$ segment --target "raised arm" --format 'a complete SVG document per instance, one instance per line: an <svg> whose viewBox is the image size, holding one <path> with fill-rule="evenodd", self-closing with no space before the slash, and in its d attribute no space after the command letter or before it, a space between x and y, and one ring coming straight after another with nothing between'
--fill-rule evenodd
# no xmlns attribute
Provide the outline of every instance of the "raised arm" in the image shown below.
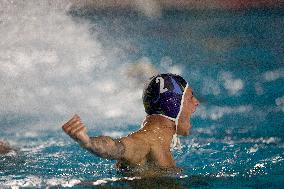
<svg viewBox="0 0 284 189"><path fill-rule="evenodd" d="M124 153L125 149L124 145L118 140L112 138L107 136L91 137L91 138L87 135L86 130L86 128L78 115L74 115L69 121L62 126L62 128L66 134L67 134L77 142L84 148L98 156L103 158L112 159L121 159Z"/></svg>

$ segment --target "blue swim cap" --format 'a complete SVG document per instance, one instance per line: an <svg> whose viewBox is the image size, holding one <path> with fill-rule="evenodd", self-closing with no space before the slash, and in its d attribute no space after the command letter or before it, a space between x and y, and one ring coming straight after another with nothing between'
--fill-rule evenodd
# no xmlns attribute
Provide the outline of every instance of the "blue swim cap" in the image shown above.
<svg viewBox="0 0 284 189"><path fill-rule="evenodd" d="M185 92L187 87L187 83L181 76L169 73L165 74L160 74L152 77L145 86L143 93L143 103L145 108L145 112L149 115L158 114L168 118L176 122L176 123L182 108L183 98Z"/></svg>

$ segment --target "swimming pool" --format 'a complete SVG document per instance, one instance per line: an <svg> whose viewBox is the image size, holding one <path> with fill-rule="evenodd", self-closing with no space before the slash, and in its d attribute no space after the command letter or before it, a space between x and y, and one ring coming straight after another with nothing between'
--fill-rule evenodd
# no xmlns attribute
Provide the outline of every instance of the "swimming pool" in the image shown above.
<svg viewBox="0 0 284 189"><path fill-rule="evenodd" d="M281 188L284 180L284 145L283 140L284 126L284 38L283 34L284 24L283 9L265 9L238 11L183 11L171 10L163 11L159 18L150 18L136 11L124 10L118 11L97 11L85 9L63 12L44 4L35 4L25 4L7 8L1 33L8 33L1 36L1 81L4 85L1 90L0 139L8 141L16 150L0 157L0 187L30 187L39 188L52 187L143 188L268 188ZM139 128L144 115L141 97L143 85L141 81L147 76L147 71L140 73L137 64L154 71L179 73L189 82L201 104L191 120L193 126L191 136L181 137L182 149L174 151L176 162L184 171L180 174L158 178L128 177L117 172L113 165L114 161L106 160L96 157L82 149L62 132L60 126L75 112L81 115L87 126L90 136L103 134L118 137L125 135ZM15 9L20 14L13 14ZM130 75L136 70L136 75Z"/></svg>

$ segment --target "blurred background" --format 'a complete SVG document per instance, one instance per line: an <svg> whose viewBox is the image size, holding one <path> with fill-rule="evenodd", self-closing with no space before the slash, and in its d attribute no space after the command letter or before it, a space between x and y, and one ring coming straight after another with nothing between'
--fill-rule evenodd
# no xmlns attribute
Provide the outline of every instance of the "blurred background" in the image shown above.
<svg viewBox="0 0 284 189"><path fill-rule="evenodd" d="M114 137L121 137L139 128L145 114L141 98L144 82L154 74L169 72L179 74L187 80L201 104L191 120L193 126L191 135L182 139L182 150L174 152L177 164L185 169L184 175L170 181L180 187L201 186L219 187L228 184L235 187L280 187L284 180L283 172L284 148L283 138L284 130L284 2L280 0L207 0L203 1L183 0L178 1L168 0L111 0L107 1L91 0L49 0L42 1L30 0L2 0L0 6L0 140L7 142L16 150L0 157L0 186L26 186L30 187L63 186L86 183L90 184L89 180L101 180L117 176L112 166L114 162L100 159L83 150L61 132L61 126L75 113L80 114L87 127L90 135L104 134ZM114 187L131 182L115 182Z"/></svg>

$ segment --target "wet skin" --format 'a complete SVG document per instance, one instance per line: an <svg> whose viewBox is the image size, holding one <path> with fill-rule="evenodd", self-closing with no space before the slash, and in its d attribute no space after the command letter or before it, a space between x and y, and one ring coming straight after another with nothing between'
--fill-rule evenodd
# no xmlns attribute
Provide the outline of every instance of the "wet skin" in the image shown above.
<svg viewBox="0 0 284 189"><path fill-rule="evenodd" d="M174 122L166 118L159 115L147 115L143 123L142 122L143 127L139 130L124 137L117 139L113 139L108 136L89 137L86 132L86 128L78 115L74 115L69 121L62 126L63 131L76 141L84 148L88 150L92 153L100 157L110 159L114 159L118 160L117 167L120 168L127 168L160 169L179 170L176 165L172 155L170 151L170 147L173 135L176 133L176 127ZM196 109L200 102L193 96L192 89L188 88L185 94L183 104L183 108L180 115L177 128L177 134L184 136L188 135L191 128L191 125L189 121L191 115Z"/></svg>

